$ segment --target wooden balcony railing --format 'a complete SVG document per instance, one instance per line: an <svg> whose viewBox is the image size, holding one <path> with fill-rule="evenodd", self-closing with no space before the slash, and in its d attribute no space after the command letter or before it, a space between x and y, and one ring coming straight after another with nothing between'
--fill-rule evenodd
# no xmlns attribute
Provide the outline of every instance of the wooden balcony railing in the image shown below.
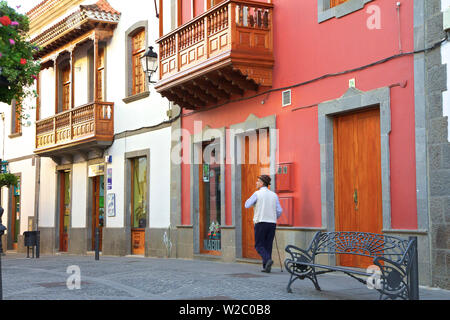
<svg viewBox="0 0 450 320"><path fill-rule="evenodd" d="M225 0L196 18L158 39L160 62L159 74L160 80L155 87L157 91L168 97L175 95L185 97L184 93L177 94L176 90L179 85L203 76L208 73L226 66L231 67L233 72L237 72L244 76L244 80L249 80L258 86L272 86L273 50L273 31L272 18L273 4L255 1L239 0ZM233 93L233 89L228 91L229 95ZM198 98L192 101L199 103ZM240 89L245 89L245 83ZM214 83L214 79L207 79Z"/></svg>
<svg viewBox="0 0 450 320"><path fill-rule="evenodd" d="M104 141L102 142L112 141L114 133L114 103L106 102L93 102L58 114L52 117L41 120L36 122L36 148L35 153L59 151L63 150L68 147L77 146L77 148L82 150L82 143L91 143L97 141Z"/></svg>

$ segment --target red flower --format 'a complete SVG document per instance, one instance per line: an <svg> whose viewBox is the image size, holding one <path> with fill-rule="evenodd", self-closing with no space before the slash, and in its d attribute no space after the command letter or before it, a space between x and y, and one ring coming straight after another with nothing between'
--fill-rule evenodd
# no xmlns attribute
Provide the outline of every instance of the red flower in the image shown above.
<svg viewBox="0 0 450 320"><path fill-rule="evenodd" d="M4 26L9 26L11 23L11 21L9 17L8 16L4 16L0 18L0 23Z"/></svg>
<svg viewBox="0 0 450 320"><path fill-rule="evenodd" d="M22 58L21 60L20 58L20 64L25 65L27 62L27 60Z"/></svg>

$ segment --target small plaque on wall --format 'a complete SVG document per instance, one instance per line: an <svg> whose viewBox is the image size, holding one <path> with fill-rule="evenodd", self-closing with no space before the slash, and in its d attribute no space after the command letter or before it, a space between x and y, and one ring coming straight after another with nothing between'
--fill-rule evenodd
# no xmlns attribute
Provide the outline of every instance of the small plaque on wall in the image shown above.
<svg viewBox="0 0 450 320"><path fill-rule="evenodd" d="M107 216L110 217L115 217L116 213L115 208L115 194L113 193L111 193L107 195Z"/></svg>

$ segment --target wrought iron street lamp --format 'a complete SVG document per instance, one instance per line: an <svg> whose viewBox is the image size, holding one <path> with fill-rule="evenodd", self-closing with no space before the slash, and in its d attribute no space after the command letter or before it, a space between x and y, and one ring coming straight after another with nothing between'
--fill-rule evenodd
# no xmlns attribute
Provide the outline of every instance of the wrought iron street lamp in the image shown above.
<svg viewBox="0 0 450 320"><path fill-rule="evenodd" d="M158 57L157 53L153 51L153 47L151 45L148 50L141 58L141 63L144 73L147 74L149 83L156 83L156 81L151 81L153 74L157 71L158 67Z"/></svg>

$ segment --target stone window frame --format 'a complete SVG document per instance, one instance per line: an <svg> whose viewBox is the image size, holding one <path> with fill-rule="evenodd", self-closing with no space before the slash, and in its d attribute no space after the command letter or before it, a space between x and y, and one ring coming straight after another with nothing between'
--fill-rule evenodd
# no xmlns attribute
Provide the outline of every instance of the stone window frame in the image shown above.
<svg viewBox="0 0 450 320"><path fill-rule="evenodd" d="M241 258L243 257L242 250L242 224L241 173L241 165L238 161L241 157L241 147L243 138L251 132L262 129L269 128L270 154L270 175L272 179L272 187L276 187L275 173L276 171L278 142L276 122L276 115L267 116L263 118L259 118L253 114L250 114L245 122L240 123L230 126L230 145L231 167L231 193L232 213L232 227L235 227L235 231L236 257Z"/></svg>
<svg viewBox="0 0 450 320"><path fill-rule="evenodd" d="M364 8L365 4L374 1L372 0L349 0L346 2L338 5L330 9L330 0L318 0L318 23L321 23L330 19L335 18L340 18L351 13L355 12Z"/></svg>
<svg viewBox="0 0 450 320"><path fill-rule="evenodd" d="M150 95L148 79L145 77L145 82L146 91L136 94L132 95L132 87L133 83L132 74L132 56L131 52L132 48L132 38L135 33L143 29L145 30L145 48L148 48L149 44L148 39L148 34L149 29L148 24L148 20L143 20L135 23L126 30L125 35L125 46L126 50L125 57L125 98L122 100L127 104L139 100L146 98Z"/></svg>
<svg viewBox="0 0 450 320"><path fill-rule="evenodd" d="M207 142L213 140L219 140L220 150L220 173L222 177L220 184L221 190L221 227L225 227L226 212L225 201L226 203L225 192L225 172L226 150L225 139L226 141L226 131L225 127L214 129L208 126L206 126L201 133L198 133L191 136L191 161L192 165L190 167L190 205L191 219L193 226L194 250L194 254L200 254L200 241L199 216L200 209L199 196L200 196L198 180L199 174L199 169L197 163L199 163L200 154L202 153L202 148L203 142Z"/></svg>

